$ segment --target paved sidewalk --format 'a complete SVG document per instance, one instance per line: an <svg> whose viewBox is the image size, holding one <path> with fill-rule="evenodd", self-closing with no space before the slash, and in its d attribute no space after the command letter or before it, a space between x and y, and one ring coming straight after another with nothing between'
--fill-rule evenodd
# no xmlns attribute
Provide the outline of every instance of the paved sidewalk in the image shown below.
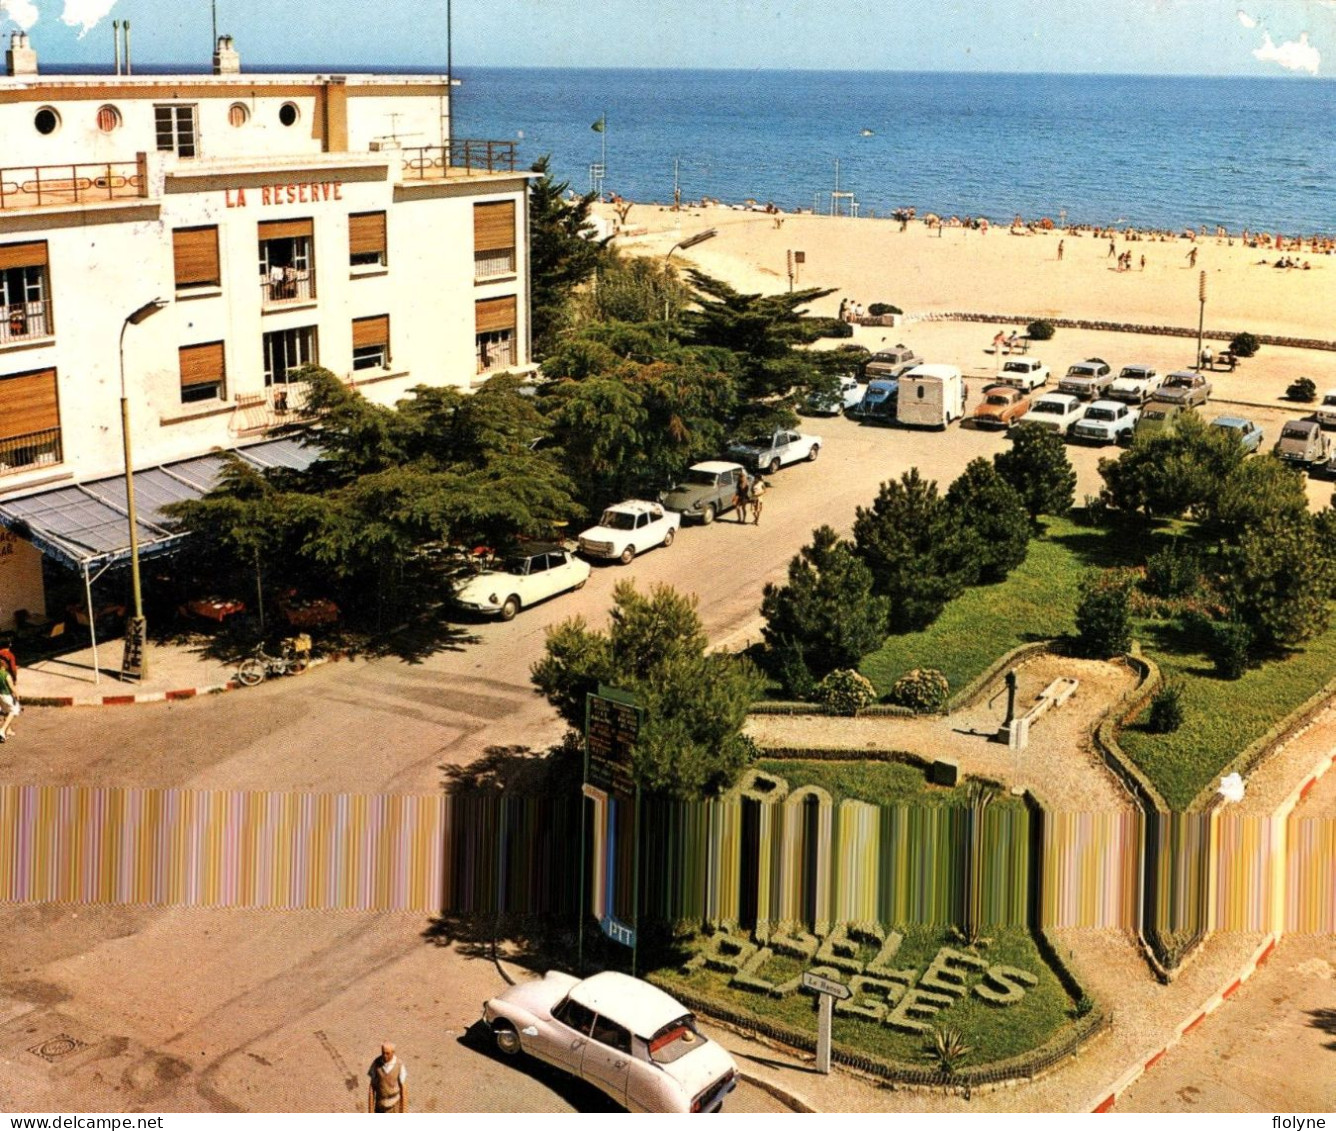
<svg viewBox="0 0 1336 1131"><path fill-rule="evenodd" d="M182 698L228 689L237 667L202 655L201 646L149 645L149 677L144 680L122 680L120 673L121 642L117 640L99 644L96 668L92 648L26 664L21 654L18 690L25 706L58 706L115 705L137 702L155 702L170 698Z"/></svg>

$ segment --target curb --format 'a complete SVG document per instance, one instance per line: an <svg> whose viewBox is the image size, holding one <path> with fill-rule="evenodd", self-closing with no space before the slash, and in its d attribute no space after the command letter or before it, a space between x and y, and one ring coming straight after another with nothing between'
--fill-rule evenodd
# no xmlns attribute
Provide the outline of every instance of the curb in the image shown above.
<svg viewBox="0 0 1336 1131"><path fill-rule="evenodd" d="M163 691L95 696L24 696L21 700L24 707L42 707L49 708L126 706L169 701L183 701L202 696L219 694L239 689L242 685L234 678L221 683ZM312 659L300 674L327 663L348 658L346 653L336 653Z"/></svg>
<svg viewBox="0 0 1336 1131"><path fill-rule="evenodd" d="M764 1078L739 1068L738 1079L765 1092L795 1112L806 1114L816 1114L822 1111L797 1093L788 1090Z"/></svg>

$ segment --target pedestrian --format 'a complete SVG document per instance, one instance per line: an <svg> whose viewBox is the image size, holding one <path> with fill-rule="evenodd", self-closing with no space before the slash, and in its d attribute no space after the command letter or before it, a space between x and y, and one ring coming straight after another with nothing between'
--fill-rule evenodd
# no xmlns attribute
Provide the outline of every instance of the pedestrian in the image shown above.
<svg viewBox="0 0 1336 1131"><path fill-rule="evenodd" d="M367 1104L367 1113L407 1113L406 1068L396 1055L393 1043L385 1042L378 1057L373 1061L368 1071L369 1085Z"/></svg>
<svg viewBox="0 0 1336 1131"><path fill-rule="evenodd" d="M745 470L740 470L735 486L735 492L732 505L736 508L738 516L737 521L741 523L746 523L746 510L750 495L750 480Z"/></svg>
<svg viewBox="0 0 1336 1131"><path fill-rule="evenodd" d="M1060 239L1057 249L1057 257L1058 261L1062 261L1064 256L1065 240Z"/></svg>
<svg viewBox="0 0 1336 1131"><path fill-rule="evenodd" d="M1108 255L1105 257L1114 257L1116 250L1116 244L1115 240L1111 238L1109 244Z"/></svg>
<svg viewBox="0 0 1336 1131"><path fill-rule="evenodd" d="M14 680L7 664L0 663L0 730L0 743L5 742L9 736L14 720L21 711Z"/></svg>
<svg viewBox="0 0 1336 1131"><path fill-rule="evenodd" d="M753 525L758 525L763 507L763 494L769 488L765 480L758 476L753 483L750 490L750 508Z"/></svg>
<svg viewBox="0 0 1336 1131"><path fill-rule="evenodd" d="M1208 345L1202 349L1200 362L1203 369L1213 369L1213 356L1212 351Z"/></svg>
<svg viewBox="0 0 1336 1131"><path fill-rule="evenodd" d="M996 334L992 343L994 355L1000 355L1003 351L1005 343L1005 333L1000 329Z"/></svg>
<svg viewBox="0 0 1336 1131"><path fill-rule="evenodd" d="M1197 259L1198 249L1194 247L1190 249L1187 255L1190 267L1195 267Z"/></svg>
<svg viewBox="0 0 1336 1131"><path fill-rule="evenodd" d="M1140 270L1144 272L1146 264L1146 258L1143 253L1140 257Z"/></svg>

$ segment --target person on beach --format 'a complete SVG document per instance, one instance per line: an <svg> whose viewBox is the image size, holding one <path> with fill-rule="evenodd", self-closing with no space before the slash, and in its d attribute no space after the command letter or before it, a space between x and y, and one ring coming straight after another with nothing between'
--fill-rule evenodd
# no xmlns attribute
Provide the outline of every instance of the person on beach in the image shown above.
<svg viewBox="0 0 1336 1131"><path fill-rule="evenodd" d="M1060 263L1063 259L1064 255L1065 240L1060 239L1057 249L1057 258Z"/></svg>
<svg viewBox="0 0 1336 1131"><path fill-rule="evenodd" d="M1187 253L1190 268L1196 266L1198 248L1194 247Z"/></svg>
<svg viewBox="0 0 1336 1131"><path fill-rule="evenodd" d="M1115 240L1111 238L1109 244L1108 253L1106 257L1113 257L1116 252L1116 244Z"/></svg>
<svg viewBox="0 0 1336 1131"><path fill-rule="evenodd" d="M1146 265L1146 258L1143 253L1140 258L1140 270L1144 272Z"/></svg>
<svg viewBox="0 0 1336 1131"><path fill-rule="evenodd" d="M999 329L994 338L992 344L994 353L998 355L1002 354L1005 341L1005 336L1003 331Z"/></svg>

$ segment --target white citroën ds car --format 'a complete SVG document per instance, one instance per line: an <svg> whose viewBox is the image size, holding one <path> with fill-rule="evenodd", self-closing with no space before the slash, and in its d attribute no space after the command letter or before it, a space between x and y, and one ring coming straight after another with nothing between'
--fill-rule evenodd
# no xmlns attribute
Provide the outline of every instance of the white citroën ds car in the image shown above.
<svg viewBox="0 0 1336 1131"><path fill-rule="evenodd" d="M552 970L542 978L514 985L483 1005L483 1019L490 1028L500 1051L508 1055L527 1053L592 1084L632 1112L678 1113L718 1111L736 1084L737 1068L729 1052L697 1031L693 1015L665 992L643 981L615 972L602 972L583 980Z"/></svg>

